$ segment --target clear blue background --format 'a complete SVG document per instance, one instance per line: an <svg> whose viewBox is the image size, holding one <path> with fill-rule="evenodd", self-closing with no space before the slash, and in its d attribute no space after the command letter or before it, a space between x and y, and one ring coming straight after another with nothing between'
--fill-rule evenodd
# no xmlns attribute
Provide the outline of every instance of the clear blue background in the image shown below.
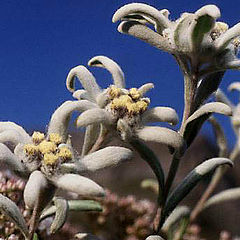
<svg viewBox="0 0 240 240"><path fill-rule="evenodd" d="M120 6L133 1L93 0L35 0L31 1L23 0L0 0L0 77L1 81L0 94L0 120L5 120L13 121L21 125L26 129L38 128L43 130L48 122L52 113L61 102L71 98L71 94L66 90L65 79L70 69L75 66L81 64L86 65L88 60L95 55L105 55L117 61L124 71L128 87L137 87L147 82L154 82L155 88L149 95L152 100L152 106L161 105L174 107L181 118L183 107L183 79L178 67L173 58L168 54L160 51L132 37L120 34L117 30L118 24L112 24L111 19L113 14ZM221 10L222 14L221 21L225 21L231 26L240 21L239 0L220 0L212 2L208 1L192 0L178 1L165 0L149 1L145 2L159 9L168 8L171 14L170 18L177 19L183 11L193 12L205 4L216 4ZM104 87L111 83L111 76L105 70L92 68L92 71L96 77L99 84ZM221 86L226 92L226 87L230 82L239 80L240 73L235 70L226 74ZM234 136L226 117L221 117L230 142L234 143ZM230 97L234 102L238 102L238 93L231 93ZM211 129L205 126L203 132L208 135Z"/></svg>

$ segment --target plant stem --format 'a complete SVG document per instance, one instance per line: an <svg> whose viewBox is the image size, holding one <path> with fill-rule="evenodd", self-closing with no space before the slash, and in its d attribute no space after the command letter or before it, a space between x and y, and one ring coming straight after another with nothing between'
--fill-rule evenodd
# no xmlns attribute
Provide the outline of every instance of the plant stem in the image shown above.
<svg viewBox="0 0 240 240"><path fill-rule="evenodd" d="M222 177L226 171L227 167L226 166L222 166L217 169L212 178L212 179L204 193L196 205L191 213L190 218L190 222L194 222L197 217L202 210L204 206L205 203L213 192L220 181ZM239 150L238 141L231 153L229 158L233 161L236 159L239 153Z"/></svg>

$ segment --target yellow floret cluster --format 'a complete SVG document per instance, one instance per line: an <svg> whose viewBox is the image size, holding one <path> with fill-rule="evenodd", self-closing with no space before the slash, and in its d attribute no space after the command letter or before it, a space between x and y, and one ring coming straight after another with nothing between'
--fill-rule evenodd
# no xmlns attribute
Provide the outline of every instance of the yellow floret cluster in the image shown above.
<svg viewBox="0 0 240 240"><path fill-rule="evenodd" d="M112 100L110 104L110 106L112 110L126 110L127 113L131 115L135 115L144 112L147 108L149 104L149 101L144 100L146 99L141 99L141 94L138 90L137 88L132 88L127 92L129 93L121 93L119 88L116 88L115 86L111 86L109 92L110 99Z"/></svg>
<svg viewBox="0 0 240 240"><path fill-rule="evenodd" d="M41 162L46 165L54 165L60 161L64 161L71 160L72 158L72 154L71 150L67 147L66 146L60 147L57 146L62 143L62 137L58 134L57 133L53 133L49 135L48 140L46 140L44 134L39 132L34 132L32 136L32 138L33 144L26 144L24 147L24 151L27 156L34 157L38 157Z"/></svg>

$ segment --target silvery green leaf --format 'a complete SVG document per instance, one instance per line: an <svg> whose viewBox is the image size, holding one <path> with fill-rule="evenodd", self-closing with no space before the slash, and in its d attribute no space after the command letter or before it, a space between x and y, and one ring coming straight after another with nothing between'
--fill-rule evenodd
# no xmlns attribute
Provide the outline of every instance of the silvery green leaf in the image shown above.
<svg viewBox="0 0 240 240"><path fill-rule="evenodd" d="M180 207L176 207L166 220L162 228L163 231L166 232L168 231L170 227L171 227L181 220L181 219L185 217L189 217L190 213L190 211L189 207L185 206L178 206Z"/></svg>
<svg viewBox="0 0 240 240"><path fill-rule="evenodd" d="M118 22L116 21L120 20L126 16L133 14L137 14L141 16L145 16L149 18L154 21L157 26L160 30L163 30L164 28L168 28L170 24L170 22L160 11L149 5L141 3L131 3L126 5L125 5L116 11L112 19L113 22Z"/></svg>
<svg viewBox="0 0 240 240"><path fill-rule="evenodd" d="M102 149L87 155L86 155L78 161L74 163L68 163L62 164L63 171L79 173L79 172L90 171L96 171L107 167L114 166L122 162L123 161L128 160L132 158L132 154L131 150L128 149L123 147L113 147L109 146L111 147L106 147Z"/></svg>
<svg viewBox="0 0 240 240"><path fill-rule="evenodd" d="M195 12L195 16L194 20L191 25L189 30L190 30L191 37L192 43L192 51L194 51L198 50L201 46L204 36L211 31L215 24L215 20L220 17L220 10L214 5L207 5L197 10L199 11Z"/></svg>
<svg viewBox="0 0 240 240"><path fill-rule="evenodd" d="M141 187L145 189L151 189L153 192L158 194L159 189L158 182L154 179L144 179L141 183Z"/></svg>
<svg viewBox="0 0 240 240"><path fill-rule="evenodd" d="M192 49L190 41L190 37L189 33L190 29L189 28L194 20L195 18L194 14L190 14L190 13L182 17L178 23L175 29L174 34L174 40L175 44L178 48L179 51L186 52L191 52Z"/></svg>
<svg viewBox="0 0 240 240"><path fill-rule="evenodd" d="M97 124L94 124L87 126L85 132L84 138L84 142L82 148L82 156L86 155L92 147L96 141L99 135L100 131L100 126Z"/></svg>
<svg viewBox="0 0 240 240"><path fill-rule="evenodd" d="M169 107L155 107L145 111L142 115L142 120L144 125L144 123L153 122L167 122L173 125L176 125L178 122L178 116L175 110Z"/></svg>
<svg viewBox="0 0 240 240"><path fill-rule="evenodd" d="M55 198L54 200L54 204L56 208L56 211L55 216L50 228L50 233L53 234L57 232L64 224L67 218L68 212L68 201L64 199L60 198Z"/></svg>
<svg viewBox="0 0 240 240"><path fill-rule="evenodd" d="M94 124L98 124L102 123L104 124L111 125L113 122L113 116L107 111L103 109L98 108L94 108L84 112L77 118L76 122L77 128L82 127Z"/></svg>
<svg viewBox="0 0 240 240"><path fill-rule="evenodd" d="M152 235L148 237L144 240L164 240L161 236L157 235Z"/></svg>
<svg viewBox="0 0 240 240"><path fill-rule="evenodd" d="M221 89L218 89L215 94L216 101L224 103L229 106L233 109L234 105L233 104L228 98L222 91Z"/></svg>
<svg viewBox="0 0 240 240"><path fill-rule="evenodd" d="M88 100L94 102L95 102L95 98L91 97L86 90L80 89L75 91L74 91L72 95L73 97L74 98L80 100Z"/></svg>
<svg viewBox="0 0 240 240"><path fill-rule="evenodd" d="M232 60L228 60L227 58L227 60L223 65L222 67L225 69L234 69L239 70L240 68L240 60L237 59L233 57Z"/></svg>
<svg viewBox="0 0 240 240"><path fill-rule="evenodd" d="M184 138L186 141L188 146L190 146L190 145L196 136L202 125L209 117L212 113L216 113L223 114L228 116L232 115L232 109L227 105L223 103L217 102L211 102L213 103L208 103L202 106L189 117L185 123L183 127L182 131Z"/></svg>
<svg viewBox="0 0 240 240"><path fill-rule="evenodd" d="M28 235L28 229L25 221L23 216L21 212L17 206L13 201L6 197L1 194L0 195L0 211L4 213L3 214L16 224L16 225L20 230L26 239L27 239Z"/></svg>
<svg viewBox="0 0 240 240"><path fill-rule="evenodd" d="M208 120L211 124L215 133L217 143L218 149L219 147L219 152L218 156L221 157L227 157L228 153L227 141L223 130L221 126L215 118L211 116Z"/></svg>
<svg viewBox="0 0 240 240"><path fill-rule="evenodd" d="M165 208L163 212L163 219L171 213L175 208L188 194L197 184L200 180L201 180L208 174L214 170L218 167L222 165L226 165L233 166L233 164L231 160L226 158L213 158L206 161L199 165L188 174L184 179L172 192L168 198L166 202Z"/></svg>
<svg viewBox="0 0 240 240"><path fill-rule="evenodd" d="M40 171L36 170L30 176L26 184L24 191L24 201L28 208L33 209L37 203L38 205L39 203L39 209L42 210L49 202L52 198L55 192L55 188L46 178Z"/></svg>
<svg viewBox="0 0 240 240"><path fill-rule="evenodd" d="M87 170L88 171L94 171L119 164L120 162L131 159L133 154L132 155L132 151L126 148L122 147L118 147L110 146L111 147L106 147L83 157L83 158L79 160L79 163L82 168L78 169L81 171Z"/></svg>
<svg viewBox="0 0 240 240"><path fill-rule="evenodd" d="M138 88L138 92L143 96L151 89L154 88L154 84L152 83L148 83L146 84L145 84Z"/></svg>
<svg viewBox="0 0 240 240"><path fill-rule="evenodd" d="M158 158L155 154L147 145L136 139L132 139L130 143L134 148L140 155L143 160L147 162L153 171L158 181L158 200L161 201L164 187L164 172L162 168L161 164Z"/></svg>
<svg viewBox="0 0 240 240"><path fill-rule="evenodd" d="M119 24L118 29L119 32L122 33L130 35L139 39L159 49L170 52L170 53L174 51L173 50L166 38L157 33L150 28L136 21L124 21Z"/></svg>
<svg viewBox="0 0 240 240"><path fill-rule="evenodd" d="M156 142L167 145L175 149L179 152L180 156L185 150L185 142L181 135L173 130L167 128L159 127L144 127L136 132L137 137L142 140L152 142Z"/></svg>
<svg viewBox="0 0 240 240"><path fill-rule="evenodd" d="M101 240L99 238L89 233L79 233L75 235L74 238L74 239L79 240Z"/></svg>
<svg viewBox="0 0 240 240"><path fill-rule="evenodd" d="M85 67L81 65L71 69L67 77L66 84L68 90L72 92L76 91L75 90L74 84L75 80L75 77L77 77L83 87L93 99L97 99L96 98L101 92L101 90L97 83L95 78L89 70Z"/></svg>
<svg viewBox="0 0 240 240"><path fill-rule="evenodd" d="M10 143L12 147L17 147L15 146L19 144L20 143L25 143L24 139L18 131L14 130L4 130L6 131L0 132L0 143L2 143L7 144L5 143Z"/></svg>
<svg viewBox="0 0 240 240"><path fill-rule="evenodd" d="M231 83L228 87L228 90L231 91L235 90L240 91L240 82L235 82Z"/></svg>
<svg viewBox="0 0 240 240"><path fill-rule="evenodd" d="M217 194L216 194L207 200L205 204L203 209L205 209L212 206L223 203L224 202L240 199L240 188L233 188L231 189L225 190Z"/></svg>
<svg viewBox="0 0 240 240"><path fill-rule="evenodd" d="M225 73L225 71L220 71L222 72L218 72L210 74L203 78L200 85L197 89L197 92L194 101L194 106L193 111L196 111L211 95L212 94L217 90Z"/></svg>
<svg viewBox="0 0 240 240"><path fill-rule="evenodd" d="M124 74L122 70L118 64L111 59L105 56L96 56L89 60L88 64L89 66L102 67L107 69L112 75L113 81L115 86L121 88L125 88L125 81Z"/></svg>
<svg viewBox="0 0 240 240"><path fill-rule="evenodd" d="M53 133L57 133L63 138L63 142L67 140L67 131L68 125L72 112L76 111L80 111L80 112L93 108L97 107L97 105L87 100L82 100L80 101L67 101L63 103L60 107L58 107L52 115L48 128L48 134Z"/></svg>
<svg viewBox="0 0 240 240"><path fill-rule="evenodd" d="M235 38L239 36L240 36L240 23L237 24L233 26L233 27L229 29L221 35L220 36L220 37L215 40L215 46L218 51L223 49Z"/></svg>
<svg viewBox="0 0 240 240"><path fill-rule="evenodd" d="M82 196L97 197L101 197L105 195L103 188L93 181L85 177L75 174L65 174L55 179L54 184L61 189L72 192L76 193Z"/></svg>
<svg viewBox="0 0 240 240"><path fill-rule="evenodd" d="M22 164L20 159L14 154L10 151L8 147L1 143L0 144L0 164L3 164L7 166L8 168L8 169L12 170L17 174L22 176L26 176L28 173L28 171L23 164Z"/></svg>
<svg viewBox="0 0 240 240"><path fill-rule="evenodd" d="M95 201L91 200L68 200L68 210L71 211L95 211L100 212L103 210L101 204ZM40 219L42 220L56 213L56 206L53 205L45 210L44 211L41 216Z"/></svg>
<svg viewBox="0 0 240 240"><path fill-rule="evenodd" d="M14 130L18 132L22 137L24 139L24 143L26 143L31 142L31 138L25 130L20 126L12 122L0 122L0 132L2 132L6 130Z"/></svg>

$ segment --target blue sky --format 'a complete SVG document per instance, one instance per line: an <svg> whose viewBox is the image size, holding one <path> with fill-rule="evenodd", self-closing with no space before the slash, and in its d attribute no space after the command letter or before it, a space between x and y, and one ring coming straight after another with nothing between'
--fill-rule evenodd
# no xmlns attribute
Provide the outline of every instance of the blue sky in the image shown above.
<svg viewBox="0 0 240 240"><path fill-rule="evenodd" d="M105 55L115 60L122 68L125 74L128 87L137 87L147 82L154 82L155 88L150 94L152 106L160 105L174 107L181 118L183 107L183 79L178 67L173 58L168 54L160 51L134 38L118 33L116 24L112 24L111 19L113 14L120 6L133 1L93 0L37 0L33 1L1 0L0 5L0 30L1 34L0 43L0 77L1 81L0 94L1 98L0 105L0 121L13 121L21 125L26 129L38 128L43 130L48 122L52 113L60 103L71 98L71 94L65 89L65 80L70 68L80 64L86 65L88 60L95 55ZM216 4L221 10L222 14L221 21L225 21L231 26L240 21L239 6L239 0L203 1L197 0L173 1L169 0L142 1L159 9L168 8L171 14L171 18L175 19L184 11L192 12L206 4ZM92 71L100 85L104 87L111 83L111 77L105 70L92 68ZM228 84L233 81L237 81L240 77L240 72L233 71L226 74L221 86L225 91ZM227 119L223 117L222 119L230 142L233 143L234 137ZM230 97L234 102L238 102L238 93L231 93ZM205 127L203 131L206 135L211 131L209 127Z"/></svg>

